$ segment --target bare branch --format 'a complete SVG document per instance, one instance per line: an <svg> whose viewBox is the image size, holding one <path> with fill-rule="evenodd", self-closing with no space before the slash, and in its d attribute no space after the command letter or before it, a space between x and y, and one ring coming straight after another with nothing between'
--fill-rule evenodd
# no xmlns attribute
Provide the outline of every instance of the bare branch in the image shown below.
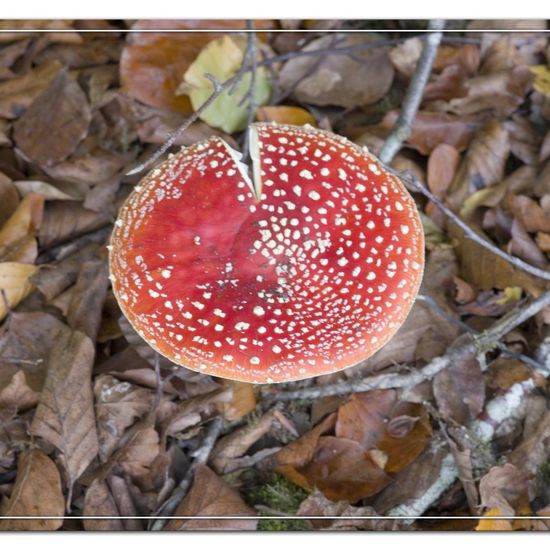
<svg viewBox="0 0 550 550"><path fill-rule="evenodd" d="M409 85L399 116L390 134L386 140L380 152L379 156L382 161L389 164L401 147L403 143L410 135L413 122L419 108L422 98L442 36L442 32L430 32L425 36L423 49L414 74ZM443 29L445 25L445 20L430 20L429 27L430 30L439 30Z"/></svg>

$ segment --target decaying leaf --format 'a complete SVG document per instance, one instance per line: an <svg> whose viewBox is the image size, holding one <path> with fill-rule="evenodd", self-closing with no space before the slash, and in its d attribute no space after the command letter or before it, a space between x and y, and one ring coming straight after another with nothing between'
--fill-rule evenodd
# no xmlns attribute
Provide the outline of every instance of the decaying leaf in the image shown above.
<svg viewBox="0 0 550 550"><path fill-rule="evenodd" d="M188 95L195 110L199 109L208 99L214 91L214 83L204 75L211 75L223 83L238 73L243 61L246 49L246 39L226 35L221 38L208 43L185 73L183 83L177 88L176 93ZM248 72L243 75L241 81L235 86L224 92L218 97L201 113L200 118L212 126L220 128L224 131L230 133L242 130L246 127L248 120L248 112L251 101L255 105L264 105L269 99L271 92L271 82L269 74L266 68L260 67L256 74L254 93L254 98L247 98L252 76Z"/></svg>
<svg viewBox="0 0 550 550"><path fill-rule="evenodd" d="M60 474L54 462L42 451L35 449L23 453L19 460L17 478L10 498L2 512L2 516L34 516L34 519L3 519L0 523L0 531L53 531L59 529L63 523L62 517L65 513L65 500L62 492ZM38 519L42 516L59 517L61 519Z"/></svg>
<svg viewBox="0 0 550 550"><path fill-rule="evenodd" d="M355 107L373 104L386 94L393 82L394 70L387 53L381 48L354 51L354 57L335 55L326 55L317 59L313 57L299 57L289 60L283 67L279 76L279 84L284 92L291 93L299 102L316 105L334 105L344 107ZM331 34L312 41L303 49L309 51L334 47L348 47L373 42L376 38L368 34L339 35Z"/></svg>
<svg viewBox="0 0 550 550"><path fill-rule="evenodd" d="M247 383L227 380L223 384L232 388L232 399L228 402L223 402L219 405L219 409L226 420L233 421L238 420L253 410L256 406L257 402L255 385Z"/></svg>
<svg viewBox="0 0 550 550"><path fill-rule="evenodd" d="M49 166L64 160L75 151L79 143L87 134L92 115L86 96L76 81L67 71L63 70L52 80L47 89L42 92L16 122L14 126L14 137L17 145L27 157L41 165Z"/></svg>
<svg viewBox="0 0 550 550"><path fill-rule="evenodd" d="M205 465L198 465L193 484L190 491L174 512L174 516L195 516L197 519L171 519L165 529L170 531L177 530L256 530L258 519L200 519L201 516L256 516L255 511L246 505L238 493L228 485Z"/></svg>
<svg viewBox="0 0 550 550"><path fill-rule="evenodd" d="M19 411L23 411L36 405L39 397L39 393L31 388L27 381L23 370L17 370L14 374L6 373L10 380L4 381L5 376L0 368L0 411L2 409L15 412Z"/></svg>
<svg viewBox="0 0 550 550"><path fill-rule="evenodd" d="M488 473L481 479L479 487L482 506L488 509L498 508L502 513L501 515L506 515L513 516L517 514L523 513L530 508L527 483L527 475L515 466L511 464L505 464L502 466L496 466L490 469Z"/></svg>
<svg viewBox="0 0 550 550"><path fill-rule="evenodd" d="M97 422L97 427L99 451L99 456L102 462L106 461L115 449L126 429L134 423L134 421L150 411L153 403L153 394L148 390L126 382L122 382L109 375L100 375L95 381L94 385L95 405L95 411Z"/></svg>
<svg viewBox="0 0 550 550"><path fill-rule="evenodd" d="M91 381L91 373L94 357L94 348L91 340L81 332L66 331L61 333L55 347L51 351L48 358L48 370L38 406L31 427L32 433L55 445L61 454L70 489L76 480L96 457L98 448Z"/></svg>
<svg viewBox="0 0 550 550"><path fill-rule="evenodd" d="M130 443L124 450L118 461L120 465L128 475L136 481L148 475L154 462L160 451L159 440L159 436L157 432L154 428L146 428L138 431Z"/></svg>
<svg viewBox="0 0 550 550"><path fill-rule="evenodd" d="M39 269L35 266L24 263L12 262L0 262L0 321L8 314L8 308L13 308L22 300L29 295L33 288L32 284L29 281L30 277Z"/></svg>
<svg viewBox="0 0 550 550"><path fill-rule="evenodd" d="M422 40L416 36L408 39L391 49L389 53L389 56L396 71L400 74L408 78L412 76L416 68L417 63L422 51Z"/></svg>
<svg viewBox="0 0 550 550"><path fill-rule="evenodd" d="M452 365L442 371L435 376L433 386L434 395L440 412L444 418L466 426L482 411L485 399L485 387L480 364L475 355L470 354L454 359Z"/></svg>
<svg viewBox="0 0 550 550"><path fill-rule="evenodd" d="M452 183L455 176L460 158L458 151L451 145L442 143L435 147L429 157L427 172L427 182L428 186L432 192L437 198L442 199L446 196L447 191Z"/></svg>

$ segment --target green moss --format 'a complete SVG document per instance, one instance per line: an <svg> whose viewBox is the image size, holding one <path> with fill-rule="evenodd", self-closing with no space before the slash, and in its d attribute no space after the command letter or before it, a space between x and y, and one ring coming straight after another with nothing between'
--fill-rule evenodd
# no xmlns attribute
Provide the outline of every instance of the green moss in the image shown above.
<svg viewBox="0 0 550 550"><path fill-rule="evenodd" d="M258 510L259 516L272 516L274 512L292 515L296 513L301 503L307 496L307 492L276 473L261 474L251 470L244 481L244 499L252 506L263 506L266 510ZM283 517L279 519L260 519L257 530L264 531L301 531L308 530L307 524L304 520L296 519L287 519Z"/></svg>

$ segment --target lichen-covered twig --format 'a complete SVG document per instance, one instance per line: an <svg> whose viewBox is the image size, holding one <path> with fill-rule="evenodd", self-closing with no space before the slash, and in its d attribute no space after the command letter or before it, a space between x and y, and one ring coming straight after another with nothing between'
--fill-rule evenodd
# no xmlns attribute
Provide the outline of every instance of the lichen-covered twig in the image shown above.
<svg viewBox="0 0 550 550"><path fill-rule="evenodd" d="M410 136L412 125L418 111L422 98L442 37L442 32L436 32L442 30L445 24L444 20L435 19L430 21L428 29L432 31L426 35L421 55L410 83L397 120L390 134L386 140L379 154L380 160L385 163L390 163L394 156L399 150L406 139Z"/></svg>

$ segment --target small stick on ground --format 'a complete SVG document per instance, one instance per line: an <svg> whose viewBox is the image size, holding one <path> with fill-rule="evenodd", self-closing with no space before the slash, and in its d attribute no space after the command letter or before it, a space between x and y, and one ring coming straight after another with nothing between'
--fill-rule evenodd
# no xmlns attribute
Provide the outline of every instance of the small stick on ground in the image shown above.
<svg viewBox="0 0 550 550"><path fill-rule="evenodd" d="M380 152L379 157L382 162L389 164L401 147L403 143L410 135L413 122L419 108L422 98L442 36L442 32L430 32L425 38L422 52L409 86L398 118L390 134L386 140ZM430 21L428 29L432 31L439 31L443 29L445 25L445 21L436 19Z"/></svg>
<svg viewBox="0 0 550 550"><path fill-rule="evenodd" d="M201 445L193 455L194 459L185 476L169 497L155 513L159 516L168 516L172 515L186 495L193 480L196 469L198 465L206 463L215 444L221 433L223 425L223 421L219 416L211 421ZM153 520L150 526L150 531L158 531L163 529L168 520L159 518L160 519Z"/></svg>

